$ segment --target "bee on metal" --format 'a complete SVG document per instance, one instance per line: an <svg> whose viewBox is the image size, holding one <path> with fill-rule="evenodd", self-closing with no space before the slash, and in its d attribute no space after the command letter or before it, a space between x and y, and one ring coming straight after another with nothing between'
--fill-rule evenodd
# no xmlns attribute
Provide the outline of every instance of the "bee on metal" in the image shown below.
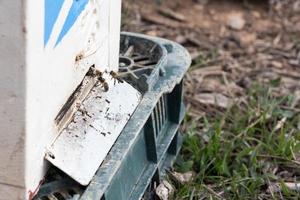
<svg viewBox="0 0 300 200"><path fill-rule="evenodd" d="M78 111L84 116L88 116L90 119L92 116L88 114L88 112L85 108L84 109L78 101L76 104L76 106Z"/></svg>
<svg viewBox="0 0 300 200"><path fill-rule="evenodd" d="M83 53L82 52L80 53L77 55L76 54L75 61L76 63L83 59L84 57Z"/></svg>
<svg viewBox="0 0 300 200"><path fill-rule="evenodd" d="M98 80L104 89L105 93L106 92L109 90L109 86L105 79L102 77L102 73L100 71L101 75L97 77Z"/></svg>
<svg viewBox="0 0 300 200"><path fill-rule="evenodd" d="M112 71L109 72L111 73L109 73L112 78L113 80L114 78L114 86L117 80L118 82L119 83L123 83L124 82L116 72Z"/></svg>
<svg viewBox="0 0 300 200"><path fill-rule="evenodd" d="M82 115L84 116L88 116L90 119L92 116L88 114L87 110L80 108L79 107L78 111L81 112Z"/></svg>
<svg viewBox="0 0 300 200"><path fill-rule="evenodd" d="M103 87L105 92L107 92L109 90L109 86L105 79L103 77L103 73L95 68L95 64L94 64L92 65L91 65L90 69L91 67L91 69L88 75L92 76L97 78L97 79L100 83L102 87Z"/></svg>
<svg viewBox="0 0 300 200"><path fill-rule="evenodd" d="M102 77L103 75L104 74L100 71L96 69L94 69L94 75L97 77Z"/></svg>
<svg viewBox="0 0 300 200"><path fill-rule="evenodd" d="M102 132L100 134L104 136L106 136L106 133Z"/></svg>

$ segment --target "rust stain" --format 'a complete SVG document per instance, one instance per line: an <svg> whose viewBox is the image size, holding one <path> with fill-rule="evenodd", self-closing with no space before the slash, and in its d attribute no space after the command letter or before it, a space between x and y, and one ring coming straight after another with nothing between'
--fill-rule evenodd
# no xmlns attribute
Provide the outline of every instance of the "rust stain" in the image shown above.
<svg viewBox="0 0 300 200"><path fill-rule="evenodd" d="M34 191L29 190L28 193L29 195L28 200L33 200L33 199L37 194L41 186L45 181L45 178L43 178L39 183L37 187Z"/></svg>

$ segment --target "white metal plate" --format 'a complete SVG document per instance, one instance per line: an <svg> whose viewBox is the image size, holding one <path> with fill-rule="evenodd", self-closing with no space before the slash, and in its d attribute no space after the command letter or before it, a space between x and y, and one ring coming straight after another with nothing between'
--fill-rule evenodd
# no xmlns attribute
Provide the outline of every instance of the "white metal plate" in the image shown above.
<svg viewBox="0 0 300 200"><path fill-rule="evenodd" d="M88 96L83 102L79 110L74 114L74 118L56 139L52 145L48 149L46 155L46 159L66 173L82 185L87 185L91 180L95 173L113 145L139 103L141 98L141 94L126 82L120 83L112 78L107 73L104 78L108 80L109 88L108 92L104 92L102 87L99 85L93 88Z"/></svg>

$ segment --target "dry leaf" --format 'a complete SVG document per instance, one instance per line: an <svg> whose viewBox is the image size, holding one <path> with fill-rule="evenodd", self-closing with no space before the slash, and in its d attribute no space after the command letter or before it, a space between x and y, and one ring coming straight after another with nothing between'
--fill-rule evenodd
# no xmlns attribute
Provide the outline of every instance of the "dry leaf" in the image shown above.
<svg viewBox="0 0 300 200"><path fill-rule="evenodd" d="M235 30L242 30L244 27L246 23L245 19L243 17L242 13L237 12L233 12L229 14L227 20L227 25L231 28Z"/></svg>
<svg viewBox="0 0 300 200"><path fill-rule="evenodd" d="M182 184L189 182L193 180L195 176L195 173L192 171L190 171L185 173L171 172L172 177Z"/></svg>
<svg viewBox="0 0 300 200"><path fill-rule="evenodd" d="M199 102L200 103L207 105L211 105L216 106L223 108L227 108L231 106L233 102L232 101L232 100L225 96L221 94L217 93L203 93L195 95L195 100Z"/></svg>
<svg viewBox="0 0 300 200"><path fill-rule="evenodd" d="M255 41L257 38L257 37L256 33L246 32L248 31L241 31L243 32L238 32L237 35L237 37L242 45L246 46L248 45L252 45Z"/></svg>
<svg viewBox="0 0 300 200"><path fill-rule="evenodd" d="M156 191L155 191L157 196L158 196L160 200L169 200L172 196L174 193L174 189L172 185L166 181L165 180L160 184L159 185L156 189Z"/></svg>
<svg viewBox="0 0 300 200"><path fill-rule="evenodd" d="M280 191L280 184L276 183L270 183L267 190L267 193L272 193L270 194L276 193Z"/></svg>
<svg viewBox="0 0 300 200"><path fill-rule="evenodd" d="M185 16L177 12L174 12L174 11L170 9L165 7L163 8L160 7L158 10L160 14L169 18L172 19L182 22L186 21L186 20Z"/></svg>

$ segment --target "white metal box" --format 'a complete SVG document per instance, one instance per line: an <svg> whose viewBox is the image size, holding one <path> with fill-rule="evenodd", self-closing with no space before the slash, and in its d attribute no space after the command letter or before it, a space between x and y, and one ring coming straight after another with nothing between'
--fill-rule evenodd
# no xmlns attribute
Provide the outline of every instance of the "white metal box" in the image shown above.
<svg viewBox="0 0 300 200"><path fill-rule="evenodd" d="M16 0L14 1L0 1L0 140L0 200L28 199L31 193L37 189L46 168L44 158L46 147L57 135L57 129L54 120L57 114L70 95L76 88L89 68L93 63L99 70L117 70L118 62L121 4L121 0L26 0Z"/></svg>

